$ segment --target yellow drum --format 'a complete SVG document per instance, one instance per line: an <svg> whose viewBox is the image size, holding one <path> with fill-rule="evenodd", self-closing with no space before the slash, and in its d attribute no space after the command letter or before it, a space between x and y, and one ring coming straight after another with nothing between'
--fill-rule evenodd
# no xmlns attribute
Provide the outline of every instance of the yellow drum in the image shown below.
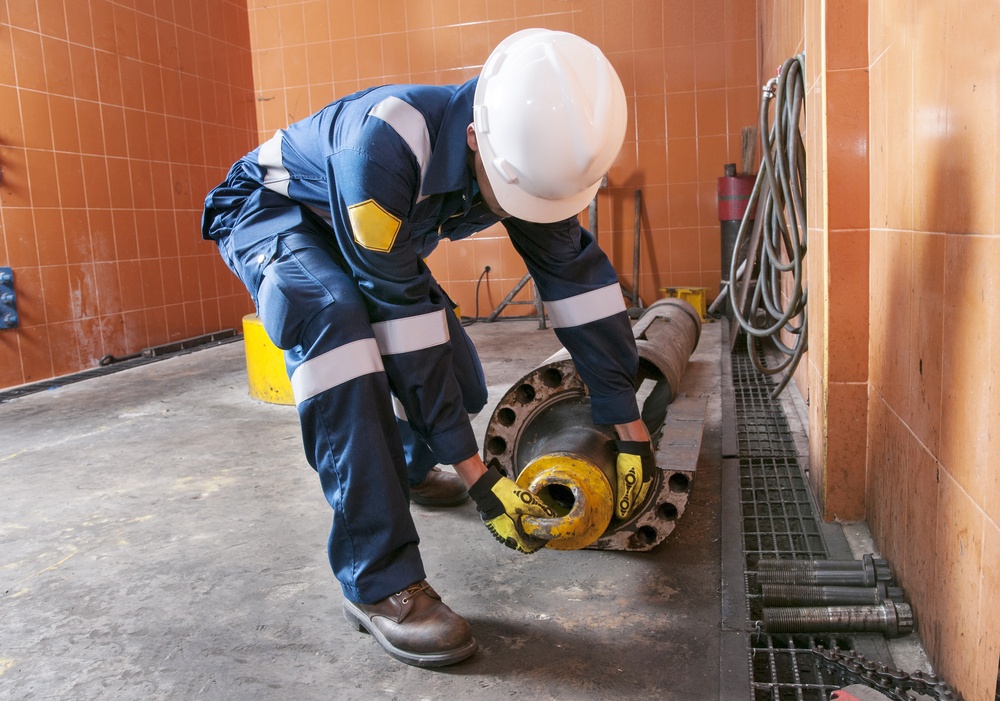
<svg viewBox="0 0 1000 701"><path fill-rule="evenodd" d="M271 404L295 405L290 381L287 374L282 350L276 347L268 336L259 317L255 314L249 314L243 317L243 327L249 389L249 393L252 397Z"/></svg>

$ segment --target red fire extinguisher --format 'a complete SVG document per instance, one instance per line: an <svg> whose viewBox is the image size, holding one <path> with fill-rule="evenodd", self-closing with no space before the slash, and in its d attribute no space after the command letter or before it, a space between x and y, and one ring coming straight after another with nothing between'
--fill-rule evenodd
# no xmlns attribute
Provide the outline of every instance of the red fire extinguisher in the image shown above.
<svg viewBox="0 0 1000 701"><path fill-rule="evenodd" d="M741 222L746 214L755 180L754 176L745 174L740 176L736 175L736 165L731 163L724 166L725 175L718 178L718 214L721 226L721 284L723 288L729 281L730 265L734 252L734 248ZM726 299L725 316L731 320L733 314ZM753 211L749 216L753 219Z"/></svg>

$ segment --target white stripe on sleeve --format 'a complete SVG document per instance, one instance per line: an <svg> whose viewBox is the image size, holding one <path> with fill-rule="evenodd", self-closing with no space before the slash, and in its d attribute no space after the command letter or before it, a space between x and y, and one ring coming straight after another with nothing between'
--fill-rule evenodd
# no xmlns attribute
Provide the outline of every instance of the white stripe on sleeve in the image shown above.
<svg viewBox="0 0 1000 701"><path fill-rule="evenodd" d="M417 159L421 174L420 192L422 188L423 180L431 154L431 144L425 118L415 107L395 96L389 96L373 107L369 114L383 121L393 128L405 142ZM422 195L418 195L418 202L426 198Z"/></svg>
<svg viewBox="0 0 1000 701"><path fill-rule="evenodd" d="M264 179L264 186L287 197L290 179L290 172L284 167L281 150L282 142L282 131L278 130L272 138L260 146L258 152L258 164L266 169Z"/></svg>

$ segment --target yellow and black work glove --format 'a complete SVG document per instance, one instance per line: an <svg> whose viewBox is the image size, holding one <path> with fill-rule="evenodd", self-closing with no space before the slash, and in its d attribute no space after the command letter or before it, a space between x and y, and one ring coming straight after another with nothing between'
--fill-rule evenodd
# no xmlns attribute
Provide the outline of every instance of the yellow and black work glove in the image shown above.
<svg viewBox="0 0 1000 701"><path fill-rule="evenodd" d="M501 475L495 468L490 468L468 490L486 526L496 539L508 547L524 553L533 553L545 545L546 541L529 535L525 530L522 523L522 517L526 515L552 518L556 514L530 491L523 489L514 481Z"/></svg>
<svg viewBox="0 0 1000 701"><path fill-rule="evenodd" d="M617 501L615 507L615 516L620 519L626 519L644 500L650 486L655 466L653 459L651 442L645 441L634 441L616 440L616 446L619 452L616 463L617 481Z"/></svg>

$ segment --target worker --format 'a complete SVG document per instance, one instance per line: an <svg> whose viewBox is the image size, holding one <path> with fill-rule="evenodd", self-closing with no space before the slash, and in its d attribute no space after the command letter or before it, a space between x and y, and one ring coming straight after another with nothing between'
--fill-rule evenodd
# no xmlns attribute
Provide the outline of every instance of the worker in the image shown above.
<svg viewBox="0 0 1000 701"><path fill-rule="evenodd" d="M488 530L505 545L528 554L545 546L532 519L554 515L538 497L482 462L469 417L487 404L486 384L476 351L425 260L440 239L458 240L501 222L532 276L556 331L589 389L594 423L616 426L619 438L617 517L626 518L647 490L652 472L650 437L638 413L634 389L638 357L615 270L576 216L587 207L622 146L626 125L626 101L620 80L606 57L593 45L570 33L528 28L507 38L491 53L478 78L456 86L381 86L344 97L284 129L235 163L224 182L207 194L202 235L216 242L224 260L246 285L269 337L284 353L300 421L305 451L334 512L327 555L344 594L344 615L356 629L368 631L393 658L418 666L444 666L470 657L478 648L467 621L447 606L426 580L408 500L445 506L472 497Z"/></svg>

